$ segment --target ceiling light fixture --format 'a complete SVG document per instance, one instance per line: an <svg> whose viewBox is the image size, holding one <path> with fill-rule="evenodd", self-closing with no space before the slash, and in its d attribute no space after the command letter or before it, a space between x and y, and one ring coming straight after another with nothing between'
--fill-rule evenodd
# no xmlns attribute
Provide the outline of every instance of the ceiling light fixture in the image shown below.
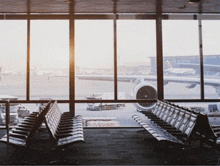
<svg viewBox="0 0 220 166"><path fill-rule="evenodd" d="M67 1L63 1L68 4L73 3L69 0L65 0Z"/></svg>
<svg viewBox="0 0 220 166"><path fill-rule="evenodd" d="M196 3L202 1L200 0L189 0L190 5L191 4Z"/></svg>

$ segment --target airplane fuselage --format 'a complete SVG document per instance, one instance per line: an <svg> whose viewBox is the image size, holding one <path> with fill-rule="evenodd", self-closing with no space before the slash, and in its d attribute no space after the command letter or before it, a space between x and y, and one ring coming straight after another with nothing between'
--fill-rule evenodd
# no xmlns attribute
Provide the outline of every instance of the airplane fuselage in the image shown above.
<svg viewBox="0 0 220 166"><path fill-rule="evenodd" d="M196 73L197 72L193 69L187 68L172 68L165 70L165 75L169 75L184 76L195 75Z"/></svg>

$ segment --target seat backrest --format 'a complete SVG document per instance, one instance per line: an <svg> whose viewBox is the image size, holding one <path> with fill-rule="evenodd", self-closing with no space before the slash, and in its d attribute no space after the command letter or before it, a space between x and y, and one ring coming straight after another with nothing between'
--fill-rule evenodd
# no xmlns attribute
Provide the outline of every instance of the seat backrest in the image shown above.
<svg viewBox="0 0 220 166"><path fill-rule="evenodd" d="M164 103L160 113L158 116L158 118L162 119L166 112L166 109L168 105L165 103Z"/></svg>
<svg viewBox="0 0 220 166"><path fill-rule="evenodd" d="M179 105L167 102L168 103L173 107L171 108L167 119L166 122L174 127L178 130L185 134L189 137L196 123L198 113L195 113L195 112L188 109L184 107L179 106Z"/></svg>
<svg viewBox="0 0 220 166"><path fill-rule="evenodd" d="M153 108L152 113L156 115L156 112L159 111L160 108L162 104L162 102L158 100L156 103L155 107Z"/></svg>
<svg viewBox="0 0 220 166"><path fill-rule="evenodd" d="M185 115L185 110L184 109L180 109L177 120L176 121L174 127L178 130L181 125Z"/></svg>
<svg viewBox="0 0 220 166"><path fill-rule="evenodd" d="M162 120L166 122L166 121L169 116L171 110L171 106L169 105L167 105L166 109L162 118Z"/></svg>
<svg viewBox="0 0 220 166"><path fill-rule="evenodd" d="M58 110L59 107L58 106L57 101L55 101L48 112L45 116L45 122L49 132L53 139L57 139L56 136L57 127L58 127L61 116L61 115Z"/></svg>
<svg viewBox="0 0 220 166"><path fill-rule="evenodd" d="M166 121L169 125L170 123L173 118L174 112L175 112L175 108L172 106L170 106L170 107L167 119L166 120Z"/></svg>
<svg viewBox="0 0 220 166"><path fill-rule="evenodd" d="M43 109L40 110L38 116L36 116L33 126L33 128L31 130L29 136L28 134L28 139L33 137L37 132L41 126L44 120L45 114L47 114L49 110L51 103L51 101L48 102L48 103L44 105Z"/></svg>
<svg viewBox="0 0 220 166"><path fill-rule="evenodd" d="M169 124L174 127L179 131L180 131L188 136L186 137L190 140L191 138L195 139L196 137L201 138L201 136L209 141L212 140L212 142L215 142L217 138L217 137L213 131L209 123L209 120L207 115L200 112L196 112L188 109L189 108L179 106L179 105L171 103L165 101L163 102L169 105L163 114L163 116L160 108L160 113L157 113L160 117ZM164 106L163 104L163 108L165 108Z"/></svg>
<svg viewBox="0 0 220 166"><path fill-rule="evenodd" d="M161 118L160 119L164 120L162 121L166 121L166 120L168 117L170 111L170 107L171 108L169 104L166 104L166 106L163 111L164 111L163 115L159 117Z"/></svg>
<svg viewBox="0 0 220 166"><path fill-rule="evenodd" d="M186 110L184 117L184 119L183 119L181 124L179 128L179 129L183 134L186 129L189 122L190 122L191 112L187 111Z"/></svg>
<svg viewBox="0 0 220 166"><path fill-rule="evenodd" d="M174 126L176 121L177 121L177 120L179 113L180 109L176 107L176 109L174 106L174 112L172 116L171 115L171 120L169 124L172 126Z"/></svg>
<svg viewBox="0 0 220 166"><path fill-rule="evenodd" d="M184 132L188 137L189 137L192 132L193 129L196 123L197 118L197 114L192 113L189 119L188 125L187 126Z"/></svg>
<svg viewBox="0 0 220 166"><path fill-rule="evenodd" d="M158 109L158 110L155 115L158 117L159 117L162 112L163 114L164 107L165 107L164 103L161 102L161 104L159 108Z"/></svg>

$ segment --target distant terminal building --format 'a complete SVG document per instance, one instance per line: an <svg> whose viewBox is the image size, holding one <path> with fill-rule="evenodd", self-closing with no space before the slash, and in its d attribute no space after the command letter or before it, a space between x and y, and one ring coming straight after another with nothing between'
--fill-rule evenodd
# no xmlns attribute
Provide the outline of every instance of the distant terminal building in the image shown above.
<svg viewBox="0 0 220 166"><path fill-rule="evenodd" d="M167 69L166 60L168 60L173 67L177 67L177 68L181 67L180 63L191 63L200 64L200 59L198 55L193 55L191 56L167 56L163 57L163 68L166 69ZM220 55L205 55L204 54L203 59L204 64L215 65L220 65ZM156 58L154 57L150 57L151 67L151 72L152 74L156 74Z"/></svg>
<svg viewBox="0 0 220 166"><path fill-rule="evenodd" d="M123 75L146 75L150 72L151 68L150 64L146 62L130 62L132 63L126 62L128 63L124 63L123 65L118 66L118 74Z"/></svg>

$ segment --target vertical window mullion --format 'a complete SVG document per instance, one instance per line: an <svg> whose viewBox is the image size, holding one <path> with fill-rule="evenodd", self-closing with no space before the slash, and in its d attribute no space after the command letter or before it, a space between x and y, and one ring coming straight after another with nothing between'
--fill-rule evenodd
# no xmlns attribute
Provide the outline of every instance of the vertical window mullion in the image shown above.
<svg viewBox="0 0 220 166"><path fill-rule="evenodd" d="M26 81L26 100L29 101L30 99L30 11L29 13L30 9L30 1L28 0L27 3L28 18L27 19L27 67L26 76L27 74Z"/></svg>
<svg viewBox="0 0 220 166"><path fill-rule="evenodd" d="M204 76L203 61L203 49L202 34L202 21L200 16L199 14L198 21L199 37L199 50L200 56L199 54L200 58L200 81L201 85L200 83L201 87L200 85L201 95L201 100L204 100Z"/></svg>
<svg viewBox="0 0 220 166"><path fill-rule="evenodd" d="M74 0L72 0L70 4L70 10L69 8L70 13L69 24L69 103L70 101L69 105L70 113L71 111L74 115L75 117L75 27L74 29L75 23L74 5Z"/></svg>
<svg viewBox="0 0 220 166"><path fill-rule="evenodd" d="M157 0L157 7L156 24L156 39L157 57L157 80L158 98L159 100L163 100L164 96L163 75L163 54L162 49L163 51L162 44L162 4L161 0Z"/></svg>
<svg viewBox="0 0 220 166"><path fill-rule="evenodd" d="M118 90L117 83L117 16L115 13L114 22L114 100L118 100L118 96L117 94Z"/></svg>
<svg viewBox="0 0 220 166"><path fill-rule="evenodd" d="M116 100L117 102L118 98L118 90L117 81L118 83L117 78L117 64L118 66L117 61L117 1L119 0L114 0L114 18L113 22L114 20L113 24L114 28L113 26L114 36L114 100Z"/></svg>

